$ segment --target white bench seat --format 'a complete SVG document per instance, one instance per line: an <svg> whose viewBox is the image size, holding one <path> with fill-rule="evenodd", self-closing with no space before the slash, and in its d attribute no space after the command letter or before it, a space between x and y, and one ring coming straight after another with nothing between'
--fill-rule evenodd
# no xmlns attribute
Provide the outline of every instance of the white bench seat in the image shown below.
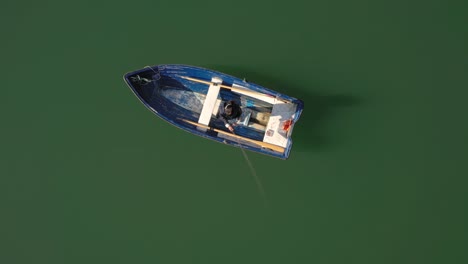
<svg viewBox="0 0 468 264"><path fill-rule="evenodd" d="M219 101L218 98L220 90L220 85L223 81L221 79L217 77L213 77L211 81L212 83L209 87L209 88L208 92L204 101L203 107L199 118L198 123L208 126L209 126L210 121L212 116L216 111L215 107L219 106L220 99Z"/></svg>

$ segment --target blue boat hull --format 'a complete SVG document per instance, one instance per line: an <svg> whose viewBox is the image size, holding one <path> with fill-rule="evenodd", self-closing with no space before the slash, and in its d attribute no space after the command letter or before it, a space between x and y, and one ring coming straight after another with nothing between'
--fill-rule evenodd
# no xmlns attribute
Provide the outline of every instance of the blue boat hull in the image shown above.
<svg viewBox="0 0 468 264"><path fill-rule="evenodd" d="M235 132L238 136L249 139L250 141L239 140L239 137L233 138L226 136L228 132L222 121L213 117L208 125L212 128L225 131L227 133L219 133L212 130L202 131L196 125L190 124L186 120L197 123L200 117L206 95L208 93L209 85L188 80L182 77L189 77L210 82L213 77L222 78L222 84L226 86L239 85L251 91L267 95L272 98L279 98L295 105L295 112L292 119L293 124L297 122L303 109L303 102L298 99L273 91L252 83L246 82L238 78L218 72L198 67L183 65L158 65L156 66L148 67L125 74L124 79L139 100L156 115L170 123L190 133L226 144L239 147L264 154L284 159L288 159L292 145L292 139L285 145L283 152L274 151L254 143L255 141L262 142L264 138L266 131L257 127L243 126L237 127ZM274 104L243 94L236 93L228 89L221 89L219 96L222 101L234 100L240 103L243 110L254 113L271 113ZM293 133L291 126L289 134Z"/></svg>

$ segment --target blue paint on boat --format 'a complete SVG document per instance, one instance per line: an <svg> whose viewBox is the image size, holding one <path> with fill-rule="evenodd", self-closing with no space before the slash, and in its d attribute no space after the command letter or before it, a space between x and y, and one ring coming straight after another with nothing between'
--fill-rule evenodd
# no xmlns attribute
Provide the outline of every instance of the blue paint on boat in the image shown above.
<svg viewBox="0 0 468 264"><path fill-rule="evenodd" d="M290 138L282 153L250 143L224 136L211 130L205 131L198 130L196 126L183 121L182 118L197 123L210 85L194 82L181 77L189 77L210 82L213 76L222 79L222 84L227 86L240 85L248 90L263 94L286 101L296 105L293 124L298 121L303 109L303 102L300 100L226 74L204 68L185 65L157 65L130 72L124 75L125 81L140 101L156 115L173 125L190 133L226 144L284 159L288 159L292 146L292 142ZM222 101L234 100L240 103L243 110L262 113L271 113L273 104L225 89L221 89L219 96ZM235 131L236 135L259 141L263 141L266 131L261 130L246 126L238 126ZM213 117L210 122L210 127L228 132L222 121ZM289 133L292 134L292 126Z"/></svg>

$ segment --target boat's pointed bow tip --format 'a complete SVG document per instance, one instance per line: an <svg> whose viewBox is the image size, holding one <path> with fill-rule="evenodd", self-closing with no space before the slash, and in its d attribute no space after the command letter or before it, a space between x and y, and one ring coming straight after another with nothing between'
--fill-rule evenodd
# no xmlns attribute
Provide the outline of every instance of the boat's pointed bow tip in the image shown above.
<svg viewBox="0 0 468 264"><path fill-rule="evenodd" d="M134 72L126 72L123 76L122 78L128 83L130 83L130 77L133 73L134 75Z"/></svg>

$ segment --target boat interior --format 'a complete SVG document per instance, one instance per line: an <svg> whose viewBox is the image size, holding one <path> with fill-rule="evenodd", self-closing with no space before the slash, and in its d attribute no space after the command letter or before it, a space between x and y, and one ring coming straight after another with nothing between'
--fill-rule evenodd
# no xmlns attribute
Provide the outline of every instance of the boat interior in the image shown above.
<svg viewBox="0 0 468 264"><path fill-rule="evenodd" d="M190 81L175 73L156 71L151 68L146 68L148 69L127 77L130 83L134 92L147 107L164 119L176 125L192 129L194 126L183 120L187 120L201 124L198 130L204 133L212 133L212 136L221 137L221 134L215 133L211 130L203 130L203 125L207 127L225 131L228 131L224 125L223 121L216 117L220 105L227 101L232 100L240 104L242 111L242 116L238 119L236 129L236 135L255 140L263 141L265 133L265 127L274 106L270 103L220 87L223 81L220 77L213 77L212 80L205 80L210 83L201 83Z"/></svg>

